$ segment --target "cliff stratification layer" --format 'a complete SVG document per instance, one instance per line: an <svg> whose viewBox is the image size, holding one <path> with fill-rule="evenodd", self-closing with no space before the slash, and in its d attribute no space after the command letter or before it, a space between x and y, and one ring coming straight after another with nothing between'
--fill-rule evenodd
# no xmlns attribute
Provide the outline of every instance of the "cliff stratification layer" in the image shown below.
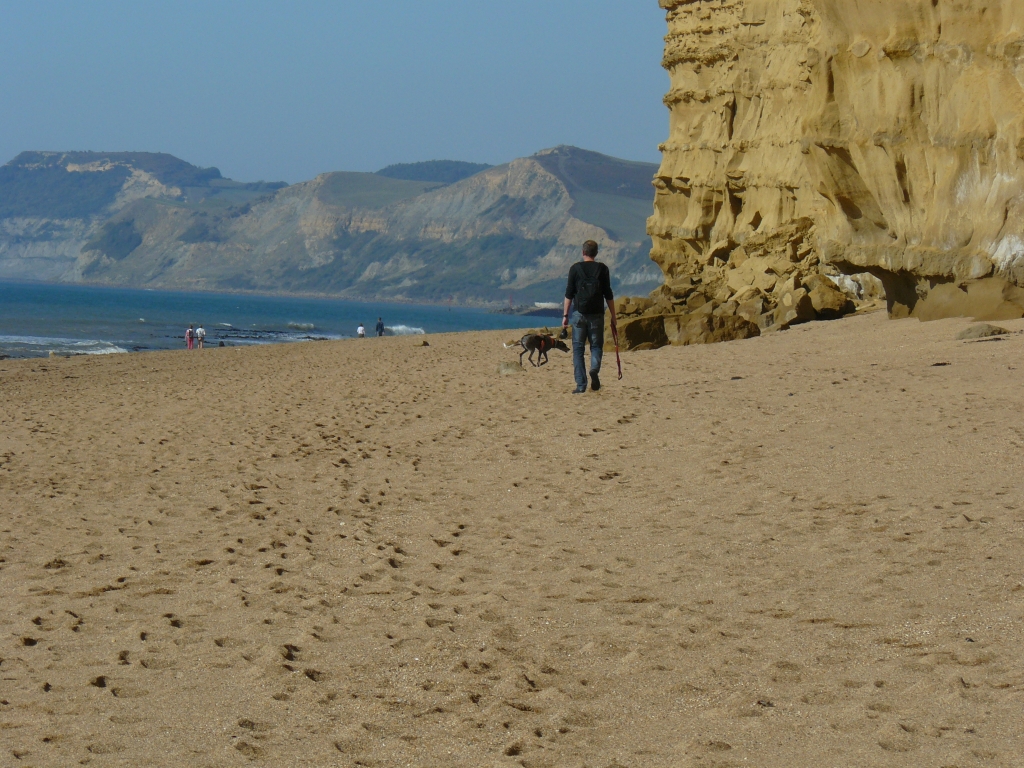
<svg viewBox="0 0 1024 768"><path fill-rule="evenodd" d="M882 281L891 315L929 318L965 314L992 319L1024 316L1024 30L1024 2L1004 0L660 0L669 24L663 64L670 74L670 134L656 180L655 213L648 224L654 243L652 256L667 276L664 288L626 310L645 313L646 330L636 336L657 343L658 317L688 316L662 324L666 328L688 324L695 309L721 317L743 316L760 329L794 321L837 311L837 297L824 294L845 275L869 273ZM836 279L825 285L808 285L809 277L824 272Z"/></svg>

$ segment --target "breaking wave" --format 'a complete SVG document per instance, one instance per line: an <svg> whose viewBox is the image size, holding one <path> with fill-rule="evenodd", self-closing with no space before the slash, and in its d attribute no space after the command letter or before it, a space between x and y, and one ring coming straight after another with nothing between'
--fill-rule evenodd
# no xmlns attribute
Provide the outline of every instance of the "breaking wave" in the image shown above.
<svg viewBox="0 0 1024 768"><path fill-rule="evenodd" d="M398 325L394 326L387 326L385 329L385 335L418 335L426 333L424 329L405 325Z"/></svg>
<svg viewBox="0 0 1024 768"><path fill-rule="evenodd" d="M99 340L89 340L49 337L0 335L0 355L15 358L37 357L46 356L52 353L56 355L98 355L127 353L128 350L113 343Z"/></svg>

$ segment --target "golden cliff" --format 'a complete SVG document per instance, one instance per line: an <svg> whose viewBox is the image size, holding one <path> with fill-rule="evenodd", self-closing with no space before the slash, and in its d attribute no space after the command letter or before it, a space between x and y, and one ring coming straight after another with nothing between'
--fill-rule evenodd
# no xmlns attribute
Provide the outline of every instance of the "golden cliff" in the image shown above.
<svg viewBox="0 0 1024 768"><path fill-rule="evenodd" d="M667 283L647 300L624 302L626 335L631 344L704 341L740 337L805 319L840 314L852 308L834 287L860 292L881 280L891 315L928 319L959 314L995 319L1024 316L1024 80L1024 2L1010 0L661 0L669 27L663 63L670 74L670 134L657 177L655 211L647 226L655 244L652 257L664 271Z"/></svg>

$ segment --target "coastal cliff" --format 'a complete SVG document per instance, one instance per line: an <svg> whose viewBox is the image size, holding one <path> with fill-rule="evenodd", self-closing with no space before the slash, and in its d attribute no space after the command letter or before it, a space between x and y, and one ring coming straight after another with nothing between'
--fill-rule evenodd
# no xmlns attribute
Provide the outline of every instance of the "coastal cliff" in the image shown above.
<svg viewBox="0 0 1024 768"><path fill-rule="evenodd" d="M389 167L378 173L333 172L296 185L243 184L222 178L216 169L200 169L169 156L132 153L24 153L0 170L0 276L154 288L304 293L350 298L488 304L560 300L569 264L579 259L580 244L589 238L601 242L603 259L613 268L618 292L648 292L663 282L660 271L649 260L651 242L645 231L657 165L627 161L572 147L558 147L496 167L444 162Z"/></svg>
<svg viewBox="0 0 1024 768"><path fill-rule="evenodd" d="M661 0L668 24L663 63L672 80L666 99L671 125L656 180L655 212L647 227L654 243L652 257L664 271L667 284L650 298L623 307L634 317L633 344L706 340L711 330L730 338L850 310L834 287L856 295L883 289L891 316L929 319L961 314L997 320L1024 315L1024 18L1024 5L1013 0L982 0L954 3L943 0ZM696 323L697 335L680 331Z"/></svg>

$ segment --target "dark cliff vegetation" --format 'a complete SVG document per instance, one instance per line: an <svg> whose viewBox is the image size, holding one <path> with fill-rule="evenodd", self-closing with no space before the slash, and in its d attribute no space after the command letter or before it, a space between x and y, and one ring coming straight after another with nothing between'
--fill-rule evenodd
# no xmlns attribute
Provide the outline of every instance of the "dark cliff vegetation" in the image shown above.
<svg viewBox="0 0 1024 768"><path fill-rule="evenodd" d="M197 217L178 238L179 241L187 244L208 243L215 243L222 242L225 238L221 227L222 217L210 217L206 215L197 215Z"/></svg>
<svg viewBox="0 0 1024 768"><path fill-rule="evenodd" d="M452 184L488 169L491 165L460 161L444 160L434 160L412 163L393 164L377 171L377 175L398 179L417 181L436 182L444 184Z"/></svg>
<svg viewBox="0 0 1024 768"><path fill-rule="evenodd" d="M137 170L150 174L166 187L180 189L182 203L215 207L239 205L287 186L284 182L263 182L245 183L224 179L217 168L201 168L164 153L126 152L23 152L0 168L0 218L82 219L100 214L114 203L126 180ZM80 166L88 166L91 170L74 170Z"/></svg>
<svg viewBox="0 0 1024 768"><path fill-rule="evenodd" d="M405 180L387 177L371 173L347 172L333 172L324 175L323 182L317 190L317 197L321 202L346 208L378 209L414 197L441 186L438 182Z"/></svg>
<svg viewBox="0 0 1024 768"><path fill-rule="evenodd" d="M656 165L648 163L629 161L574 147L558 147L533 156L546 170L561 179L570 192L583 191L642 200L649 202L653 199L652 175L657 169Z"/></svg>
<svg viewBox="0 0 1024 768"><path fill-rule="evenodd" d="M125 258L141 244L143 239L137 229L133 220L109 222L102 226L95 236L85 243L82 248L83 252L90 251L96 251L113 260L119 261Z"/></svg>
<svg viewBox="0 0 1024 768"><path fill-rule="evenodd" d="M646 219L651 213L653 195L652 176L658 167L648 163L632 162L573 147L559 147L538 154L534 157L545 169L560 179L572 195L574 203L571 213L580 220L603 227L613 239L632 241L646 240Z"/></svg>
<svg viewBox="0 0 1024 768"><path fill-rule="evenodd" d="M131 171L119 166L108 172L86 173L68 173L64 168L55 165L32 169L10 164L0 167L0 218L25 217L59 219L85 218L97 214L112 203Z"/></svg>
<svg viewBox="0 0 1024 768"><path fill-rule="evenodd" d="M210 182L209 186L197 187L182 187L183 199L187 204L210 208L244 207L261 199L269 198L278 190L288 186L285 182L266 182L262 181L248 183L238 182L227 179L218 179Z"/></svg>

